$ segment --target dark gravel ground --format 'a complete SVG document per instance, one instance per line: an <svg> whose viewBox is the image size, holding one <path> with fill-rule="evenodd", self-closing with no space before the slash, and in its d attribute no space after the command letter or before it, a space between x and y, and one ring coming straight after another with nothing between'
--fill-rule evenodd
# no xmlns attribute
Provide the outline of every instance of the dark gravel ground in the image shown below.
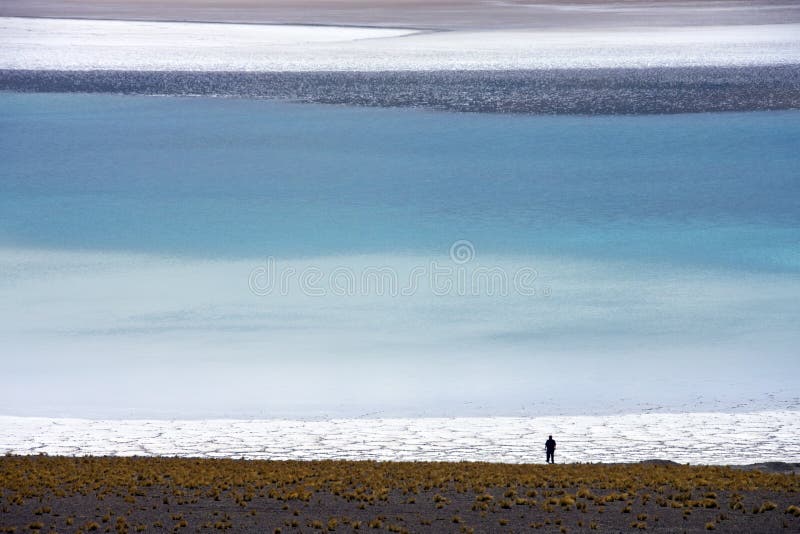
<svg viewBox="0 0 800 534"><path fill-rule="evenodd" d="M407 107L466 112L551 114L656 114L698 112L800 109L800 65L708 68L704 67L637 69L577 69L522 71L302 72L261 73L231 72L56 71L0 70L0 90L23 92L67 92L154 95L238 97L276 99L300 102L385 107Z"/></svg>
<svg viewBox="0 0 800 534"><path fill-rule="evenodd" d="M716 492L720 508L673 508L660 506L653 497L645 501L643 492L624 500L598 506L589 500L585 509L555 505L547 512L543 507L545 501L539 488L536 497L527 497L528 487L515 487L515 497L503 497L507 490L491 489L486 492L495 497L486 510L472 509L477 497L473 492L422 491L412 497L393 490L387 500L364 505L323 491L314 493L309 501L284 501L257 494L249 502L237 504L230 491L222 493L219 501L207 495L208 488L184 491L179 497L170 488L154 486L145 489L133 500L123 493L98 499L95 495L49 496L27 501L22 505L5 505L0 514L0 532L76 532L80 531L115 532L209 532L227 530L234 532L277 532L352 531L429 532L610 532L637 531L671 533L707 532L709 523L717 532L760 533L800 531L800 518L784 512L793 502L789 495L764 490L743 494L743 510L731 510L728 505L730 494ZM778 505L774 510L752 513L767 500Z"/></svg>

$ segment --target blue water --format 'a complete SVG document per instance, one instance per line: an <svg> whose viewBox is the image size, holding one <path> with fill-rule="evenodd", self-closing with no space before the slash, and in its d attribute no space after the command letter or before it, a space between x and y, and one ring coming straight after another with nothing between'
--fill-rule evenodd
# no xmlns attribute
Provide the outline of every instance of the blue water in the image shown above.
<svg viewBox="0 0 800 534"><path fill-rule="evenodd" d="M24 246L160 252L210 256L312 255L349 252L437 250L459 236L469 236L487 251L553 251L581 255L641 256L658 260L795 271L800 267L797 230L800 219L800 112L705 114L629 117L540 117L434 113L276 104L264 101L6 94L2 96L2 181L0 185L1 243Z"/></svg>
<svg viewBox="0 0 800 534"><path fill-rule="evenodd" d="M8 358L51 362L52 353L65 347L77 355L148 351L184 362L205 354L196 332L210 333L211 361L229 349L241 373L266 349L268 364L318 358L423 359L457 362L460 350L475 361L488 354L529 362L534 370L556 350L591 361L594 346L618 360L662 362L677 355L711 354L740 363L764 357L766 373L748 395L769 394L771 380L796 358L800 272L800 115L799 111L651 116L505 116L286 104L252 100L153 98L99 95L46 95L0 94L0 250L4 250L1 317L13 349ZM115 303L112 285L92 285L93 267L118 254L174 262L255 262L269 256L289 262L311 257L335 263L372 255L388 266L444 254L456 239L469 239L480 255L502 261L534 261L554 296L543 305L481 299L458 303L416 299L407 307L341 299L254 311L252 302L218 287L210 273L193 293L169 294L177 274L148 271L148 285L123 272L114 279L151 298L128 296ZM704 378L682 382L679 368L670 373L675 382L653 394L643 385L625 394L655 404L668 397L674 407L708 386L718 396L751 379L744 368L720 370L716 358ZM432 406L473 402L431 372L417 403L408 401L397 409L439 414ZM507 413L531 383L508 389L505 375L476 394L491 413ZM47 291L30 281L43 272L64 275L85 271ZM10 378L19 396L35 371L20 362ZM456 343L453 323L467 324L481 341ZM273 401L256 397L223 413L243 413ZM15 392L0 399L9 412L24 411ZM264 324L264 313L280 319L280 343L273 345L275 324ZM589 393L603 370L589 367L584 381ZM549 393L556 411L567 397L556 384ZM370 407L367 398L343 400L328 392L346 406ZM63 265L67 253L84 254L79 267ZM150 406L131 390L129 406ZM784 376L781 392L797 385ZM55 376L50 386L65 389L64 381ZM421 331L429 336L405 345ZM318 414L322 400L306 410ZM687 385L675 398L675 383Z"/></svg>

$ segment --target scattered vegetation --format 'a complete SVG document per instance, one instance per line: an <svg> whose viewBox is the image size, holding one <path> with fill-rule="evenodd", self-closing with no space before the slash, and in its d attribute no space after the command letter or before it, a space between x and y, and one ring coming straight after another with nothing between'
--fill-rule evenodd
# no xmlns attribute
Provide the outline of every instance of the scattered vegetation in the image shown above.
<svg viewBox="0 0 800 534"><path fill-rule="evenodd" d="M75 532L199 532L255 530L277 532L296 530L330 532L370 531L413 532L447 524L452 532L482 532L495 530L554 529L561 531L656 529L669 517L672 522L690 530L735 530L736 521L771 521L770 525L800 527L800 477L718 467L697 467L663 464L604 465L600 464L549 465L524 465L473 463L306 461L250 461L227 459L10 456L0 457L0 532L49 532L53 530ZM81 508L63 508L61 498L83 503ZM205 516L194 515L199 503L205 503ZM332 518L330 510L343 511ZM266 522L270 528L253 528ZM327 508L317 507L326 498Z"/></svg>

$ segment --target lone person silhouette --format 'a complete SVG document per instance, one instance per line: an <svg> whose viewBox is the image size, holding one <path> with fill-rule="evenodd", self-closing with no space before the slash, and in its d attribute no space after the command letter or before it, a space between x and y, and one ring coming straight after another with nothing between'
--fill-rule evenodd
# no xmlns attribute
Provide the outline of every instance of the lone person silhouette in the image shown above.
<svg viewBox="0 0 800 534"><path fill-rule="evenodd" d="M551 434L545 444L546 456L546 463L554 463L554 454L556 447L556 443Z"/></svg>

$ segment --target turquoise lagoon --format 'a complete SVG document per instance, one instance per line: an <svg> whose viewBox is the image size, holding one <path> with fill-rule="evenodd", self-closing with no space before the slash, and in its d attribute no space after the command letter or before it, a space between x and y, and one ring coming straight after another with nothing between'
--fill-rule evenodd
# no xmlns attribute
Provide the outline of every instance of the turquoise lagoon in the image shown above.
<svg viewBox="0 0 800 534"><path fill-rule="evenodd" d="M538 415L657 411L718 411L795 408L799 406L796 372L800 324L800 111L631 116L541 116L470 114L310 105L239 99L0 93L0 337L3 341L0 410L3 414L93 417L308 417L375 415Z"/></svg>

